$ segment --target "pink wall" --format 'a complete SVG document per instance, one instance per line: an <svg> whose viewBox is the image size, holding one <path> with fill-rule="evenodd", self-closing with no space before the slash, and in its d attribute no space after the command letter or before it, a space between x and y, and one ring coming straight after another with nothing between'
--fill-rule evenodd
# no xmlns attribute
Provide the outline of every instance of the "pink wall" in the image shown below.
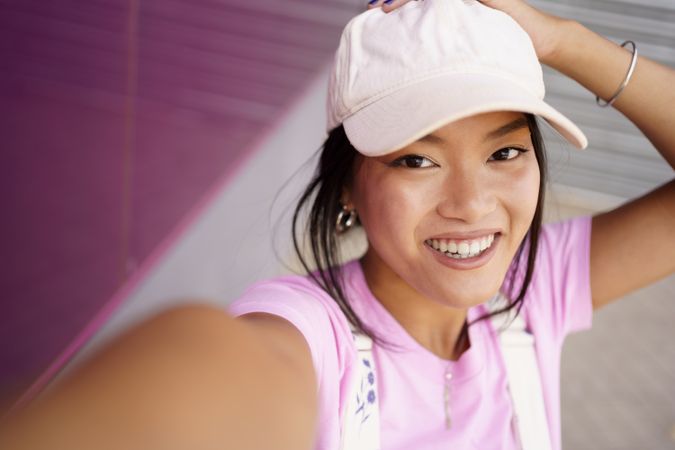
<svg viewBox="0 0 675 450"><path fill-rule="evenodd" d="M2 157L0 184L4 208L1 232L3 263L0 279L0 413L49 365L208 189L226 171L244 156L249 145L277 118L330 55L344 21L338 17L335 27L276 15L277 6L265 13L264 1L247 6L236 2L147 0L72 1L0 0L0 86Z"/></svg>

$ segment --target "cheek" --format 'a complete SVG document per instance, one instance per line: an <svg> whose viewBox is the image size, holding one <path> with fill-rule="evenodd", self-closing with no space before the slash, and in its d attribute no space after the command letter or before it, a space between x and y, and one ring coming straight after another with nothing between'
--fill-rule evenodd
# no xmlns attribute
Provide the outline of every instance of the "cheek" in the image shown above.
<svg viewBox="0 0 675 450"><path fill-rule="evenodd" d="M354 203L369 240L379 252L385 248L389 247L396 251L403 251L406 246L414 246L414 238L416 228L430 207L425 201L431 197L423 184L405 183L395 177L366 172L359 177L354 190L355 196Z"/></svg>
<svg viewBox="0 0 675 450"><path fill-rule="evenodd" d="M530 225L535 212L538 200L538 192L540 180L540 172L535 160L515 173L510 175L503 183L509 187L504 192L509 194L502 197L502 201L508 211L512 224L513 231L522 239L526 233Z"/></svg>
<svg viewBox="0 0 675 450"><path fill-rule="evenodd" d="M372 188L368 189L364 192L363 201L358 210L363 225L369 238L375 239L379 236L385 236L393 243L401 246L400 237L401 233L412 225L409 220L410 214L415 208L419 206L411 197L409 193L394 191L383 187L379 189Z"/></svg>

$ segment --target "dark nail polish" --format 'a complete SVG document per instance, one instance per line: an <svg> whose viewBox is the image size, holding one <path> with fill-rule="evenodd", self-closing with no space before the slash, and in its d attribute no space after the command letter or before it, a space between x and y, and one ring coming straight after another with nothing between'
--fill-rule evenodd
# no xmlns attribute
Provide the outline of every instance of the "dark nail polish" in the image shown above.
<svg viewBox="0 0 675 450"><path fill-rule="evenodd" d="M392 0L385 0L384 3L386 4L390 4L394 1Z"/></svg>
<svg viewBox="0 0 675 450"><path fill-rule="evenodd" d="M367 3L370 5L374 5L373 4L377 3L378 0L371 0Z"/></svg>

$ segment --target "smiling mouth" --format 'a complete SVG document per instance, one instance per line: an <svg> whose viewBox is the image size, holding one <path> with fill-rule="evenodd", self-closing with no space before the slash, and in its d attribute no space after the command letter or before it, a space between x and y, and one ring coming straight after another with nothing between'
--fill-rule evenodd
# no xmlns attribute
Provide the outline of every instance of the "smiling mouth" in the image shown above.
<svg viewBox="0 0 675 450"><path fill-rule="evenodd" d="M479 256L490 248L494 242L495 238L499 233L495 233L473 239L467 240L435 239L429 239L425 241L425 244L434 250L448 257L455 259L465 259Z"/></svg>

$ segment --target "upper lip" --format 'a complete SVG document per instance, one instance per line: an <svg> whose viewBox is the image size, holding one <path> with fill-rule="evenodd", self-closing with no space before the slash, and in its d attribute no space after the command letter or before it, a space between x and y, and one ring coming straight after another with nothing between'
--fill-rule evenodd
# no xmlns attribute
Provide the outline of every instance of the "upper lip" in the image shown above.
<svg viewBox="0 0 675 450"><path fill-rule="evenodd" d="M431 240L435 239L456 240L469 240L493 234L501 233L501 229L497 228L492 229L486 229L476 230L468 232L458 232L446 233L433 236L427 239Z"/></svg>

